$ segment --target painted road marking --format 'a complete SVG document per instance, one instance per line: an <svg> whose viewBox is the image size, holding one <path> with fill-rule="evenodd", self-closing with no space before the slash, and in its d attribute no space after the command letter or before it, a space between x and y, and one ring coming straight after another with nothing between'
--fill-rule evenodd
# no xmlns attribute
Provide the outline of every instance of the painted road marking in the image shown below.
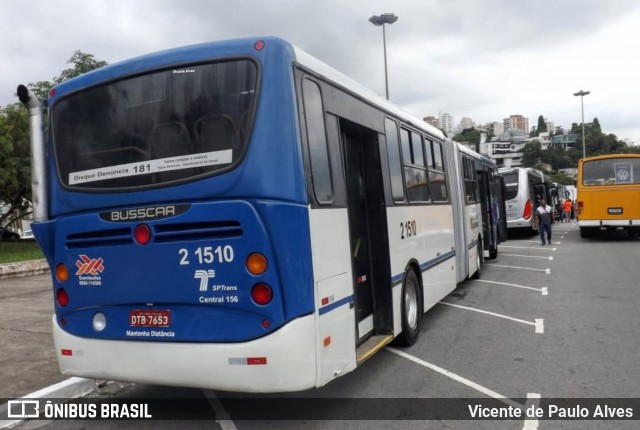
<svg viewBox="0 0 640 430"><path fill-rule="evenodd" d="M542 241L538 240L528 240L524 242L532 242L539 243ZM561 244L561 242L559 241L555 242L550 242L553 244Z"/></svg>
<svg viewBox="0 0 640 430"><path fill-rule="evenodd" d="M439 304L450 306L473 311L490 315L514 321L525 324L535 326L535 333L544 333L544 319L535 319L535 322L526 321L524 320L508 316L487 311L475 308L453 304L440 301Z"/></svg>
<svg viewBox="0 0 640 430"><path fill-rule="evenodd" d="M488 396L497 399L510 406L522 409L523 405L522 405L494 391L480 385L470 380L456 374L443 368L423 360L399 350L392 347L386 346L385 350L402 357L422 366L435 371L443 375L455 380Z"/></svg>
<svg viewBox="0 0 640 430"><path fill-rule="evenodd" d="M500 248L504 248L523 249L534 250L545 251L549 251L549 248L542 248L534 247L528 246L530 247L509 246L505 245L500 245ZM558 249L556 248L552 248L551 251L555 251ZM499 254L502 255L504 254Z"/></svg>
<svg viewBox="0 0 640 430"><path fill-rule="evenodd" d="M548 295L548 289L547 287L543 287L539 288L531 287L515 284L507 283L492 281L477 279L471 279L468 281L475 282L488 283L492 284L510 286L518 288L527 289L536 291L540 292L544 296Z"/></svg>
<svg viewBox="0 0 640 430"><path fill-rule="evenodd" d="M502 253L501 256L520 257L524 258L528 258L547 259L553 262L553 257L551 256L531 256L527 255L511 254L506 254Z"/></svg>
<svg viewBox="0 0 640 430"><path fill-rule="evenodd" d="M528 409L532 407L535 411L539 407L541 395L537 393L527 393L527 400L524 407L525 411L525 415ZM523 430L538 430L538 419L534 418L527 418L524 423Z"/></svg>
<svg viewBox="0 0 640 430"><path fill-rule="evenodd" d="M219 424L222 430L237 430L235 424L224 407L221 403L214 391L210 390L203 390L203 393L207 399L209 404L213 410L215 415L215 420L217 424Z"/></svg>
<svg viewBox="0 0 640 430"><path fill-rule="evenodd" d="M518 269L535 271L544 272L548 275L550 274L550 268L542 269L529 268L525 267L515 266L503 265L491 263L490 263L485 266L486 267L496 267L513 268Z"/></svg>

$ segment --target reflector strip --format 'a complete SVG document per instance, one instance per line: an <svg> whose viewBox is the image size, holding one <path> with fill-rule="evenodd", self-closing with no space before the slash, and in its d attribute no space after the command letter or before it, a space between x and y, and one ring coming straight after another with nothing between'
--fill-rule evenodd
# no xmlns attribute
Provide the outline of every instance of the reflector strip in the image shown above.
<svg viewBox="0 0 640 430"><path fill-rule="evenodd" d="M71 356L73 355L73 351L69 349L61 349L61 354L64 356Z"/></svg>
<svg viewBox="0 0 640 430"><path fill-rule="evenodd" d="M332 302L326 306L320 308L319 311L319 315L323 315L343 305L349 304L353 303L354 299L354 295L350 295L340 300Z"/></svg>
<svg viewBox="0 0 640 430"><path fill-rule="evenodd" d="M267 357L233 357L228 359L228 365L267 365Z"/></svg>

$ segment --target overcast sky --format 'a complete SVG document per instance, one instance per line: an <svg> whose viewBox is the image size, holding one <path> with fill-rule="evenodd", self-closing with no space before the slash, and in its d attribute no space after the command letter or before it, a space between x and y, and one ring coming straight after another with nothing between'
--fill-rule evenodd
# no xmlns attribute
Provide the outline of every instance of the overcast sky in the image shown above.
<svg viewBox="0 0 640 430"><path fill-rule="evenodd" d="M14 95L17 84L51 79L67 67L66 62L76 49L111 63L154 51L196 43L240 37L271 35L282 37L371 89L384 95L384 70L381 29L367 22L370 15L393 11L400 19L387 28L390 100L418 117L449 112L458 124L462 117L471 117L477 124L500 120L514 113L527 116L532 127L540 114L568 130L573 122L580 122L580 99L572 94L582 89L592 93L584 98L586 123L597 116L604 131L640 144L640 3L636 0L393 0L55 0L1 0L0 5L0 107L17 101Z"/></svg>

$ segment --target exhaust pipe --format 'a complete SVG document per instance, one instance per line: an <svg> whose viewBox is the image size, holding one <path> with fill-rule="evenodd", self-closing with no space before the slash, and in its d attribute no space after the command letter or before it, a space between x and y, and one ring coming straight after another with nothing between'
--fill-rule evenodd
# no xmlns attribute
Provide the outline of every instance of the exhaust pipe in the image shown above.
<svg viewBox="0 0 640 430"><path fill-rule="evenodd" d="M35 222L44 221L48 219L47 194L45 152L43 128L43 113L40 101L35 94L24 85L19 85L17 89L18 98L29 111L30 119L31 170L32 203Z"/></svg>

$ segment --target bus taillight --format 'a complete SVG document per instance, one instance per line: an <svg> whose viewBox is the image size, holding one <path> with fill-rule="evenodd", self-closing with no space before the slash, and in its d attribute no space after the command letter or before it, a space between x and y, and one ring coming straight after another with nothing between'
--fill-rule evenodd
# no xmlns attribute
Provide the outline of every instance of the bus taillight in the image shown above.
<svg viewBox="0 0 640 430"><path fill-rule="evenodd" d="M56 278L59 282L63 283L67 281L69 277L68 270L65 264L61 263L56 266L55 271Z"/></svg>
<svg viewBox="0 0 640 430"><path fill-rule="evenodd" d="M525 204L525 206L523 216L526 220L530 219L532 215L532 209L531 200L528 199Z"/></svg>
<svg viewBox="0 0 640 430"><path fill-rule="evenodd" d="M135 242L141 245L146 245L150 241L151 237L151 230L147 225L143 224L139 224L135 229L134 234Z"/></svg>
<svg viewBox="0 0 640 430"><path fill-rule="evenodd" d="M256 276L263 274L267 268L267 260L265 256L259 253L255 252L248 256L246 263L247 270L253 275Z"/></svg>
<svg viewBox="0 0 640 430"><path fill-rule="evenodd" d="M582 214L583 210L583 201L578 201L577 204L577 209L578 215Z"/></svg>
<svg viewBox="0 0 640 430"><path fill-rule="evenodd" d="M265 305L269 303L273 298L273 294L271 289L268 285L263 283L260 283L253 286L251 293L252 298L255 303L259 305Z"/></svg>
<svg viewBox="0 0 640 430"><path fill-rule="evenodd" d="M63 289L61 288L57 290L56 295L56 300L58 305L62 307L66 307L67 306L69 302L69 298L68 293Z"/></svg>

